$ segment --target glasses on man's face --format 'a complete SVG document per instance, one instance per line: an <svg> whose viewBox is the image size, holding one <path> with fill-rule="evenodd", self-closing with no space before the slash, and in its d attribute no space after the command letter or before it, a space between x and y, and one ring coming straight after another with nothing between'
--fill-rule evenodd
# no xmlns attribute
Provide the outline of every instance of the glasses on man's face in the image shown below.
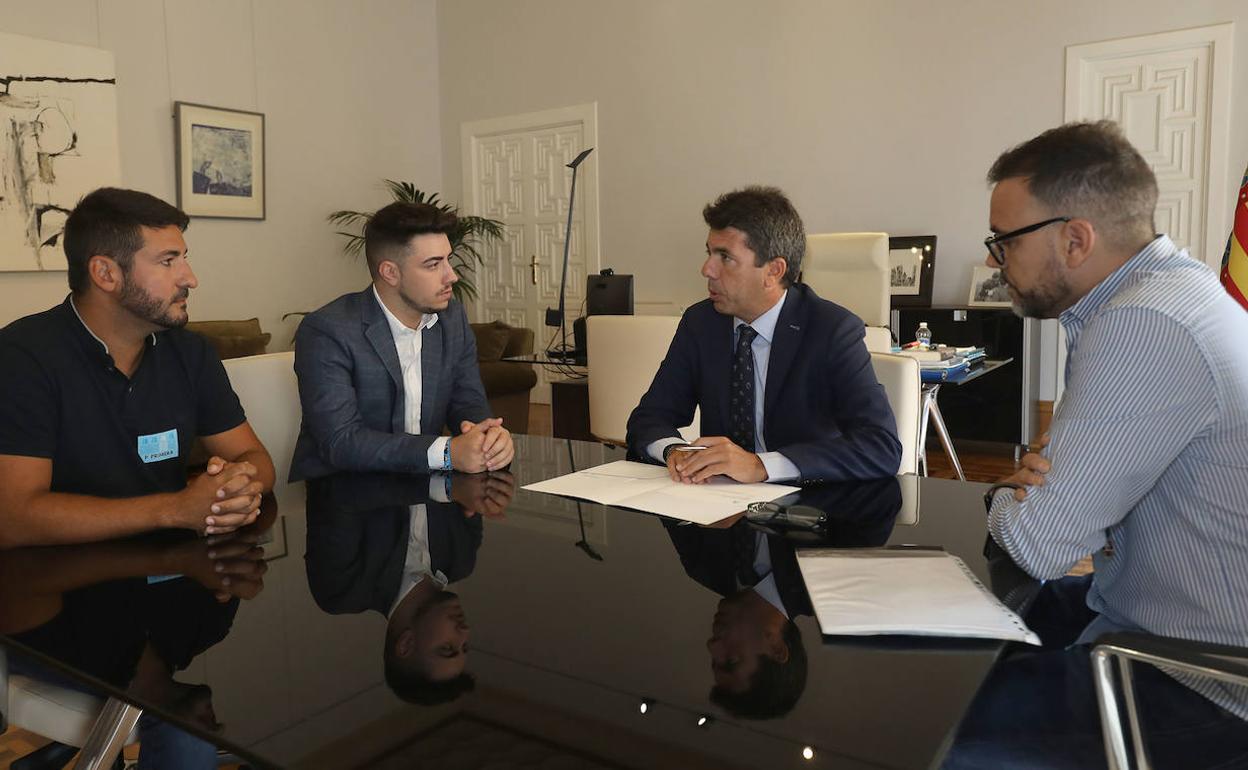
<svg viewBox="0 0 1248 770"><path fill-rule="evenodd" d="M1035 231L1052 224L1060 222L1064 223L1071 221L1071 217L1062 216L1049 219L1021 228L1004 233L989 236L984 240L984 244L993 260L1000 266L1005 266L1005 252L1004 243L1009 240Z"/></svg>

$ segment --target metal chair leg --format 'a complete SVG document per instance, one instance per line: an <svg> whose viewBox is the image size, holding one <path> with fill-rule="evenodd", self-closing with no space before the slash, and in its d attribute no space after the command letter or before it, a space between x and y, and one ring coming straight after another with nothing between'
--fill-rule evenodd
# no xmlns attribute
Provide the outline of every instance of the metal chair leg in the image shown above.
<svg viewBox="0 0 1248 770"><path fill-rule="evenodd" d="M1112 658L1108 650L1094 649L1091 655L1091 659L1108 765L1109 770L1129 770L1130 764L1117 696L1115 690Z"/></svg>
<svg viewBox="0 0 1248 770"><path fill-rule="evenodd" d="M105 703L85 741L74 770L106 770L112 766L124 747L126 741L142 713L142 709L110 697Z"/></svg>
<svg viewBox="0 0 1248 770"><path fill-rule="evenodd" d="M930 416L933 425L936 429L941 442L959 480L966 482L966 478L948 432L939 407L934 396L930 405Z"/></svg>
<svg viewBox="0 0 1248 770"><path fill-rule="evenodd" d="M925 476L930 475L926 451L928 426L931 419L931 407L934 402L939 386L923 386L921 390L921 412L919 422L919 429L918 444L916 450L921 468L920 475Z"/></svg>
<svg viewBox="0 0 1248 770"><path fill-rule="evenodd" d="M1119 658L1119 670L1123 693L1123 699L1126 705L1130 735L1134 752L1136 770L1150 770L1151 765L1143 738L1143 732L1140 722L1138 710L1138 700L1134 685L1132 670L1132 660L1125 658Z"/></svg>

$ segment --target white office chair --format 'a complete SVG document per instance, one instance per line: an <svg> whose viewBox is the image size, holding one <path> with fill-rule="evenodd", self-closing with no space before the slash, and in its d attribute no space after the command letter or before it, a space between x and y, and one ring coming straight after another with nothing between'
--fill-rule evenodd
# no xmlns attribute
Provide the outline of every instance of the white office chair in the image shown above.
<svg viewBox="0 0 1248 770"><path fill-rule="evenodd" d="M106 699L29 676L9 672L6 652L0 647L0 731L14 726L49 739L54 742L19 760L37 767L61 767L79 748L83 750L76 767L109 767L124 747L138 740L136 726L141 710L112 699Z"/></svg>
<svg viewBox="0 0 1248 770"><path fill-rule="evenodd" d="M232 386L244 409L249 423L271 456L278 479L284 479L288 473L300 427L301 411L297 380L293 367L294 352L280 352L225 360L224 365Z"/></svg>
<svg viewBox="0 0 1248 770"><path fill-rule="evenodd" d="M893 341L890 329L886 327L866 326L864 342L868 351L874 353L891 353L893 346Z"/></svg>
<svg viewBox="0 0 1248 770"><path fill-rule="evenodd" d="M590 433L604 443L625 445L627 419L650 385L670 345L680 319L673 316L632 316L599 315L588 317L586 330L587 362L589 370L589 401ZM698 437L699 414L695 411L693 422L679 432L687 441Z"/></svg>
<svg viewBox="0 0 1248 770"><path fill-rule="evenodd" d="M902 457L898 473L918 474L919 463L923 448L920 443L922 422L920 370L917 361L909 357L872 352L870 357L876 377L884 387L895 418L898 437L902 446Z"/></svg>
<svg viewBox="0 0 1248 770"><path fill-rule="evenodd" d="M847 308L859 316L867 327L866 345L870 352L890 352L892 335L888 332L890 303L889 284L888 238L887 233L827 233L807 235L807 249L802 268L802 280L820 296Z"/></svg>

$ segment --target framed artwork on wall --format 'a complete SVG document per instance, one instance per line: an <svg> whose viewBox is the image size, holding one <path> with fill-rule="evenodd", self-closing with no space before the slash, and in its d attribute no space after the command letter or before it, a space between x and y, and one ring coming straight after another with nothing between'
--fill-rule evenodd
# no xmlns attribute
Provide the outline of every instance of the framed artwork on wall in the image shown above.
<svg viewBox="0 0 1248 770"><path fill-rule="evenodd" d="M890 307L930 307L932 287L937 239L935 235L889 237Z"/></svg>
<svg viewBox="0 0 1248 770"><path fill-rule="evenodd" d="M1011 307L1012 303L1007 286L1002 278L999 270L981 265L975 265L973 269L968 305L976 307Z"/></svg>
<svg viewBox="0 0 1248 770"><path fill-rule="evenodd" d="M121 181L117 115L117 91L113 54L104 50L15 35L0 33L0 271L63 271L67 269L62 240L64 222L81 197L100 187L118 185Z"/></svg>
<svg viewBox="0 0 1248 770"><path fill-rule="evenodd" d="M175 101L175 143L178 205L190 216L202 217L264 220L265 216L265 137L264 114Z"/></svg>

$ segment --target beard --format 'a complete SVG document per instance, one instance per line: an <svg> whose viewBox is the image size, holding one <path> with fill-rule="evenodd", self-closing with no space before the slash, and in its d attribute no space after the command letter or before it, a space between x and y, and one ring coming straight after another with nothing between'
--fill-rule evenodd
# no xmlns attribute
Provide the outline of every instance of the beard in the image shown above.
<svg viewBox="0 0 1248 770"><path fill-rule="evenodd" d="M1057 252L1053 249L1041 275L1048 279L1048 284L1039 284L1028 290L1023 290L1011 283L1003 270L1002 277L1012 290L1011 310L1019 317L1028 317L1041 319L1056 318L1069 306L1074 292L1069 280L1062 271Z"/></svg>
<svg viewBox="0 0 1248 770"><path fill-rule="evenodd" d="M128 275L124 280L118 296L118 303L132 314L143 320L166 329L185 327L189 317L185 310L179 311L174 308L173 301L189 297L189 289L182 288L168 304L159 300L145 290L129 280Z"/></svg>
<svg viewBox="0 0 1248 770"><path fill-rule="evenodd" d="M450 299L445 300L439 305L435 305L429 302L421 302L411 296L400 287L398 291L400 298L407 307L414 311L425 315L434 314L446 310L449 305Z"/></svg>

